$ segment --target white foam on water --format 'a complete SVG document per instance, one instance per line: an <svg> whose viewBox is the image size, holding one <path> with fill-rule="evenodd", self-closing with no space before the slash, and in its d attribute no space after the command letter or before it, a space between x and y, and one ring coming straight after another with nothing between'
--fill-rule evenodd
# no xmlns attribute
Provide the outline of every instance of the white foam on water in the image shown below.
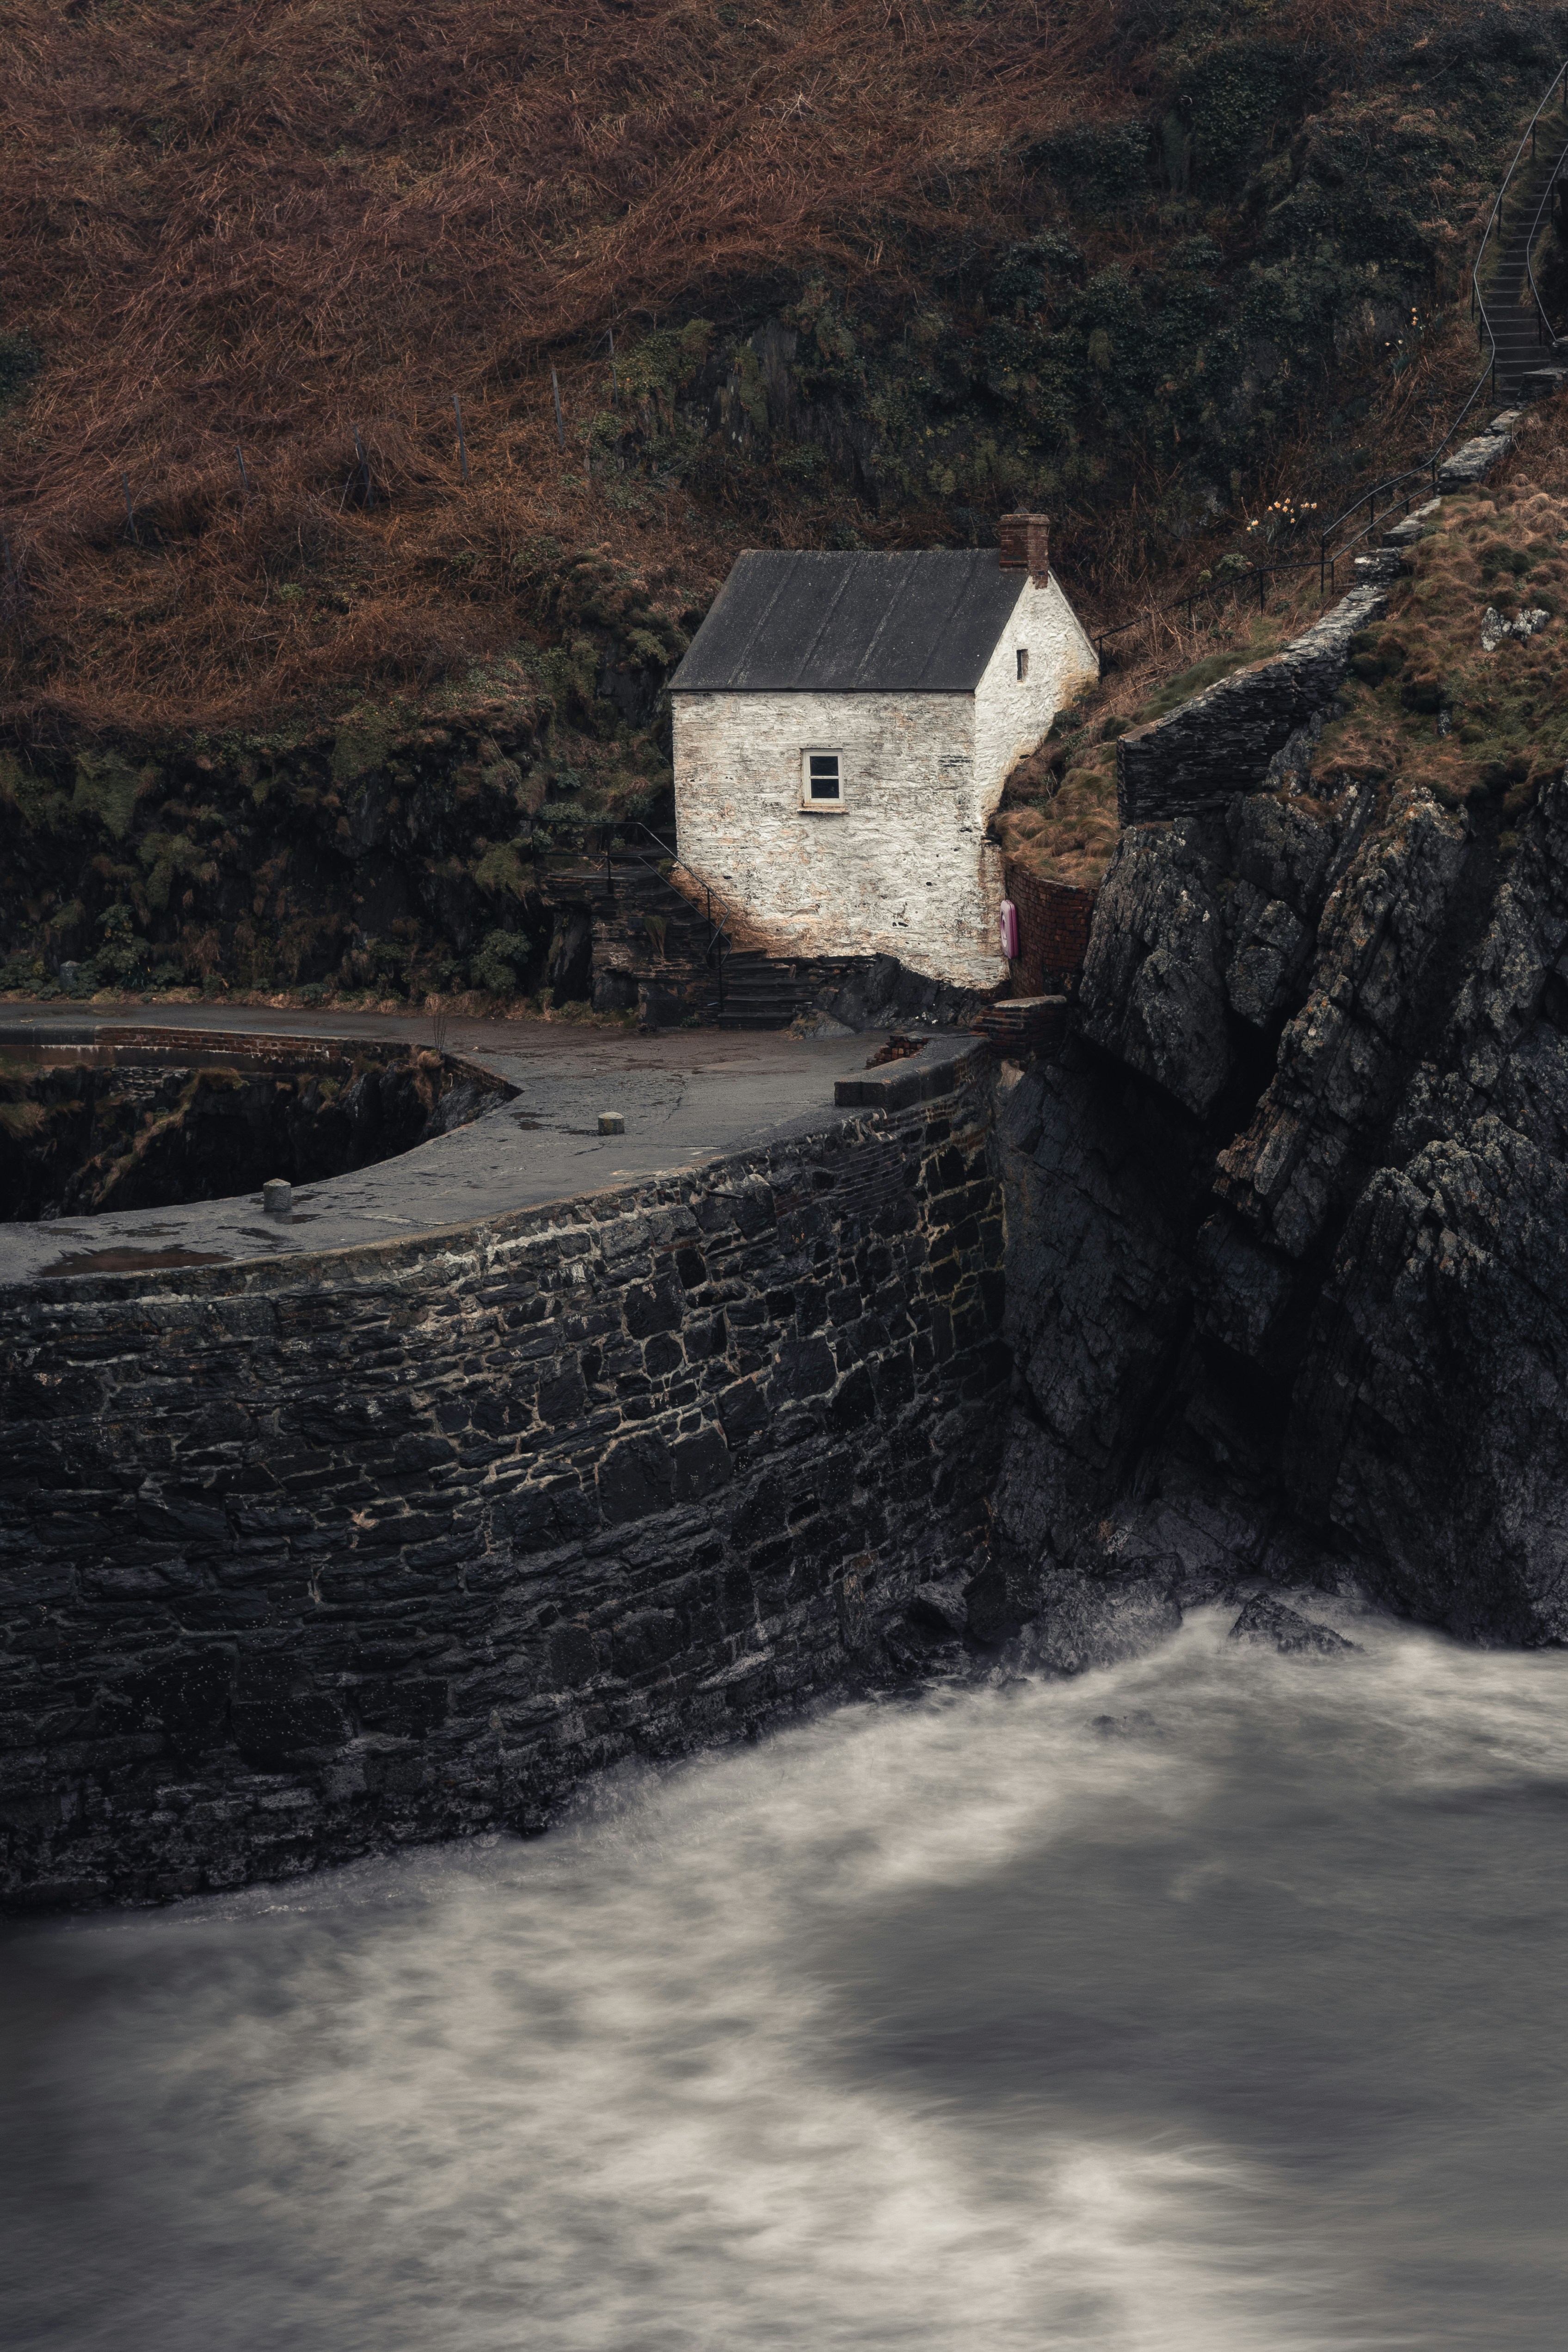
<svg viewBox="0 0 1568 2352"><path fill-rule="evenodd" d="M1476 1652L1372 1619L1352 1624L1354 1656L1289 1658L1231 1642L1211 1611L1153 1655L1088 1676L839 1709L747 1749L598 1783L549 1838L434 1851L175 1912L26 1929L8 1948L14 2011L9 2309L40 2344L125 2352L339 2351L548 2352L1306 2352L1555 2344L1555 2245L1541 2199L1568 2106L1556 2061L1563 2024L1560 1792L1568 1780L1568 1657Z"/></svg>

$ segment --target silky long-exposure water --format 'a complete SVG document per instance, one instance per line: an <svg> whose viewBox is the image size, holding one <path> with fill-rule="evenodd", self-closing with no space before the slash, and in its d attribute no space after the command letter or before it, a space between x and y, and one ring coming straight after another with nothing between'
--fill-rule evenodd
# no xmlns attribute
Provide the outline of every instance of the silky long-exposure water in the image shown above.
<svg viewBox="0 0 1568 2352"><path fill-rule="evenodd" d="M960 2352L1306 2352L1306 2347L1555 2347L1562 2343L1568 1656L1478 1652L1372 1619L1352 1625L1357 1655L1288 1658L1225 1639L1228 1615L1203 1612L1157 1654L1088 1676L842 1708L746 1750L603 1784L549 1837L443 1850L167 1912L18 1927L5 1947L5 2330L11 2343L131 2352L831 2352L899 2347Z"/></svg>

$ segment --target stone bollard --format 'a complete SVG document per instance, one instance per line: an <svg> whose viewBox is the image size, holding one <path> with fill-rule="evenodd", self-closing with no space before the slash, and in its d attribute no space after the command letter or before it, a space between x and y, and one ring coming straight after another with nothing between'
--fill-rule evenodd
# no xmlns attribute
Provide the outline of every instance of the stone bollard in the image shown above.
<svg viewBox="0 0 1568 2352"><path fill-rule="evenodd" d="M272 1215L287 1216L292 1214L292 1186L287 1180L274 1179L264 1182L261 1198L264 1211Z"/></svg>
<svg viewBox="0 0 1568 2352"><path fill-rule="evenodd" d="M622 1113L614 1111L601 1111L598 1117L598 1126L601 1135L619 1135L625 1133L625 1118Z"/></svg>

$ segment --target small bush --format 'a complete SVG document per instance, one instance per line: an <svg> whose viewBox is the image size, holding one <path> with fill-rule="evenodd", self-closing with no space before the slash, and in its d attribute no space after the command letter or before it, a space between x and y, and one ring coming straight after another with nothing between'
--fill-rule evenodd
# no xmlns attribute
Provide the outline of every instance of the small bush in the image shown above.
<svg viewBox="0 0 1568 2352"><path fill-rule="evenodd" d="M471 985L502 996L520 992L534 952L533 943L527 934L494 929L486 934L478 950L468 959Z"/></svg>

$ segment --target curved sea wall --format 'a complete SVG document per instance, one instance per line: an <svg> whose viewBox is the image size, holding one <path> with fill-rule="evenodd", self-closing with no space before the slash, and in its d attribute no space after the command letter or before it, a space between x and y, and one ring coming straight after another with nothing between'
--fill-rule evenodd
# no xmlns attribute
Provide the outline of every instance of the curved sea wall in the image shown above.
<svg viewBox="0 0 1568 2352"><path fill-rule="evenodd" d="M981 1535L1007 1399L1000 1190L989 1159L990 1080L973 1062L956 1090L701 1169L459 1232L310 1258L30 1284L0 1302L4 1388L4 1811L11 1897L37 1905L160 1897L286 1874L399 1841L542 1824L553 1802L591 1767L738 1736L778 1710L939 1649L987 1608Z"/></svg>

